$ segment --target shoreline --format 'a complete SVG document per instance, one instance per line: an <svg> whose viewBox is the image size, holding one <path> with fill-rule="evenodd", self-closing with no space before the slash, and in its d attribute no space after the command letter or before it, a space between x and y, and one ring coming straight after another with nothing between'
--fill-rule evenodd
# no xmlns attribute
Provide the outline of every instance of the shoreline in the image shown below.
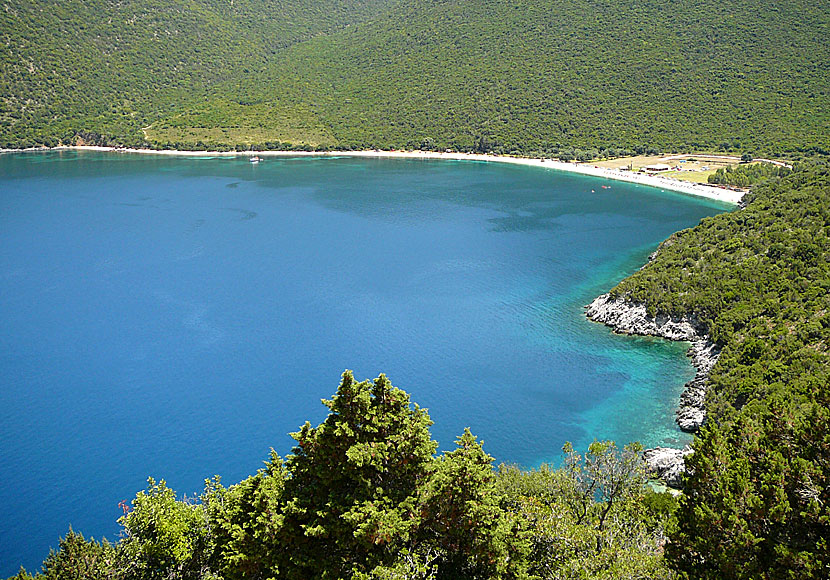
<svg viewBox="0 0 830 580"><path fill-rule="evenodd" d="M675 410L675 422L682 432L697 433L706 421L706 393L710 372L719 359L720 349L705 332L699 320L693 316L674 317L665 315L649 316L644 304L631 302L622 298L613 298L607 293L599 296L584 308L586 317L593 322L606 325L616 334L653 336L675 341L681 341L691 343L687 353L695 370L694 378L685 383ZM687 445L682 448L658 447L644 450L643 458L650 473L671 488L681 489L683 476L685 472L685 458L694 451Z"/></svg>
<svg viewBox="0 0 830 580"><path fill-rule="evenodd" d="M310 152L306 151L211 151L165 150L88 146L59 146L54 148L18 149L0 150L1 153L37 151L87 151L194 157L218 157L257 156L262 158L271 157L337 157L427 159L506 163L548 169L637 184L704 198L731 205L738 205L744 194L743 192L653 175L597 167L588 163L574 163L542 158L515 157L495 155L450 152L412 151L383 151L379 150Z"/></svg>
<svg viewBox="0 0 830 580"><path fill-rule="evenodd" d="M691 343L687 354L696 370L694 378L686 383L677 405L675 422L682 431L695 434L702 426L706 418L705 397L709 374L719 358L720 350L705 331L700 321L693 315L677 317L660 314L653 316L648 314L645 304L631 302L622 298L614 298L606 292L584 307L586 316L589 320L609 326L616 334L651 336Z"/></svg>

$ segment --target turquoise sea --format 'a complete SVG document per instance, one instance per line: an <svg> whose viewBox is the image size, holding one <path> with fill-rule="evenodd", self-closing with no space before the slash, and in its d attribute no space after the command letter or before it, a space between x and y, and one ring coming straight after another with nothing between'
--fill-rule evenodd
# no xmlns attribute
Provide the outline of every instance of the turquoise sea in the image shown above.
<svg viewBox="0 0 830 580"><path fill-rule="evenodd" d="M559 461L565 440L583 450L594 438L676 445L688 440L673 424L674 405L684 382L694 374L682 343L617 336L585 319L582 306L641 265L664 237L728 208L716 203L651 188L534 168L477 162L338 158L268 158L256 166L244 158L183 158L83 152L0 154L0 561L0 578L15 574L20 564L34 570L70 526L88 536L117 539L118 501L131 499L152 474L181 493L198 493L204 479L218 473L228 485L256 471L273 447L283 456L291 450L290 431L326 416L319 399L332 396L344 368L362 379L384 374L430 412L439 449L451 449L454 440L468 425L497 461L531 466Z"/></svg>

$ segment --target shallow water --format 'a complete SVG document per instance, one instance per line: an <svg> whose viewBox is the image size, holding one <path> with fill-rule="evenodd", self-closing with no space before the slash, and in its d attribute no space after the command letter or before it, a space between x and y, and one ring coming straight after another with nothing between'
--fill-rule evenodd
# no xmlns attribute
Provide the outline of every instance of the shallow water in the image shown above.
<svg viewBox="0 0 830 580"><path fill-rule="evenodd" d="M0 450L0 577L14 574L21 563L34 570L70 525L88 536L117 538L118 501L132 498L152 474L183 494L200 491L203 479L218 473L231 484L260 468L271 446L285 456L292 442L287 433L326 416L319 399L332 396L346 367L362 380L382 372L430 412L439 449L448 449L468 425L497 460L531 466L558 459L566 439L583 449L594 438L676 445L687 438L673 426L673 409L683 383L693 375L683 344L616 336L584 318L582 306L639 266L663 238L725 208L715 203L639 186L533 168L471 162L371 159L269 159L255 166L243 158L192 159L79 152L0 155Z"/></svg>

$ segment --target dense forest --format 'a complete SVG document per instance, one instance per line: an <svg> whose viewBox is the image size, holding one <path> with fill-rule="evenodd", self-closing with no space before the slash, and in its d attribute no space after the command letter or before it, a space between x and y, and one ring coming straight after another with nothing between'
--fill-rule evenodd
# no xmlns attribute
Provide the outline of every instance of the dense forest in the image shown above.
<svg viewBox="0 0 830 580"><path fill-rule="evenodd" d="M152 480L124 510L122 536L116 544L95 542L71 530L45 561L40 578L460 578L610 579L629 578L827 578L830 561L830 165L812 163L754 188L741 210L712 217L665 240L650 263L612 290L613 295L646 305L652 314L693 314L722 350L707 389L707 421L696 438L681 499L648 488L639 446L595 441L583 457L566 444L563 466L526 471L506 465L496 469L480 443L468 430L458 438L455 450L436 456L428 415L384 377L358 383L348 371L328 406L330 416L316 428L307 423L293 436L297 445L284 460L273 451L265 467L249 478L226 488L215 476L199 498L180 498L161 481ZM21 569L18 580L32 577Z"/></svg>
<svg viewBox="0 0 830 580"><path fill-rule="evenodd" d="M728 166L724 168L720 168L713 174L708 177L708 183L747 188L751 186L774 177L781 177L790 173L790 168L783 166L779 166L767 163L756 163L752 164L743 164L735 166Z"/></svg>
<svg viewBox="0 0 830 580"><path fill-rule="evenodd" d="M708 421L694 443L695 453L686 463L691 472L678 515L680 525L666 551L671 562L694 578L823 578L830 568L830 326L830 166L824 164L801 167L785 177L760 184L747 195L745 210L704 219L697 227L677 233L661 245L653 261L612 290L613 295L646 305L652 313L694 315L723 350L709 378L706 402Z"/></svg>
<svg viewBox="0 0 830 580"><path fill-rule="evenodd" d="M0 147L81 143L187 148L408 148L554 155L561 150L644 152L705 149L773 155L830 151L828 101L830 9L825 1L797 0L784 4L768 1L707 0L671 4L650 0L629 4L605 0L368 0L347 2L295 0L201 0L160 3L151 0L6 3L0 14Z"/></svg>
<svg viewBox="0 0 830 580"><path fill-rule="evenodd" d="M266 66L273 56L290 46L368 18L392 4L392 0L313 0L165 0L69 0L58 2L35 0L22 3L4 2L0 22L0 146L58 145L85 142L108 145L145 145L141 128L164 116L184 110L217 95L217 84L233 79L243 79Z"/></svg>

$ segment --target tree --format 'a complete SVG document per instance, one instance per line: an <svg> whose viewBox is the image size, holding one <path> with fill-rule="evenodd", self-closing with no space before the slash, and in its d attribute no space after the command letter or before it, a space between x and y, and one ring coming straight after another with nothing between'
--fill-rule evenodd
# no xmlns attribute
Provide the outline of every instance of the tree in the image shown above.
<svg viewBox="0 0 830 580"><path fill-rule="evenodd" d="M71 528L65 537L60 539L58 551L51 550L43 565L43 573L37 577L46 580L107 580L116 577L116 568L115 564L116 554L115 548L106 541L100 544L91 539L87 541L82 534L74 532Z"/></svg>
<svg viewBox="0 0 830 580"><path fill-rule="evenodd" d="M283 554L281 539L283 517L282 512L283 493L288 474L281 459L272 448L270 458L265 469L261 469L254 475L226 489L216 480L208 481L203 499L216 539L216 550L214 556L215 568L220 571L225 580L245 579L254 580L276 577Z"/></svg>
<svg viewBox="0 0 830 580"><path fill-rule="evenodd" d="M122 542L120 569L130 578L151 580L160 579L203 579L210 573L207 564L211 550L211 540L208 522L203 505L176 500L175 492L166 486L164 479L157 482L151 477L148 481L148 490L139 492L131 503L132 509L119 519L124 528L125 537Z"/></svg>
<svg viewBox="0 0 830 580"><path fill-rule="evenodd" d="M334 399L322 401L332 412L316 429L307 422L299 432L291 434L298 443L285 463L292 476L285 482L284 531L286 558L284 570L287 578L344 578L356 573L367 573L379 566L393 564L399 551L408 545L420 523L418 508L419 489L423 484L437 444L430 439L429 427L432 423L425 411L411 404L408 394L392 386L383 374L373 381L356 382L351 371L346 371Z"/></svg>
<svg viewBox="0 0 830 580"><path fill-rule="evenodd" d="M471 433L468 428L456 441L456 449L443 455L437 462L425 492L425 534L428 542L434 543L442 553L438 566L438 578L464 578L470 580L478 579L523 577L525 573L525 558L528 544L514 516L504 508L504 498L496 490L496 479L492 464L493 458L484 452L482 445Z"/></svg>
<svg viewBox="0 0 830 580"><path fill-rule="evenodd" d="M695 452L688 460L689 474L678 514L678 527L666 549L669 563L688 578L826 578L830 565L830 437L830 414L826 386L817 383L812 402L798 406L780 399L773 399L766 410L755 405L722 426L712 425L695 441Z"/></svg>
<svg viewBox="0 0 830 580"><path fill-rule="evenodd" d="M499 473L499 486L510 506L528 532L531 545L527 559L530 573L535 577L546 579L563 578L619 579L626 578L669 578L671 574L661 557L661 543L664 537L663 528L670 516L674 501L646 489L644 467L637 445L628 446L621 453L612 442L594 442L584 457L576 453L568 443L564 448L566 455L564 468L557 469L544 465L537 470L522 471L514 467L502 467Z"/></svg>

